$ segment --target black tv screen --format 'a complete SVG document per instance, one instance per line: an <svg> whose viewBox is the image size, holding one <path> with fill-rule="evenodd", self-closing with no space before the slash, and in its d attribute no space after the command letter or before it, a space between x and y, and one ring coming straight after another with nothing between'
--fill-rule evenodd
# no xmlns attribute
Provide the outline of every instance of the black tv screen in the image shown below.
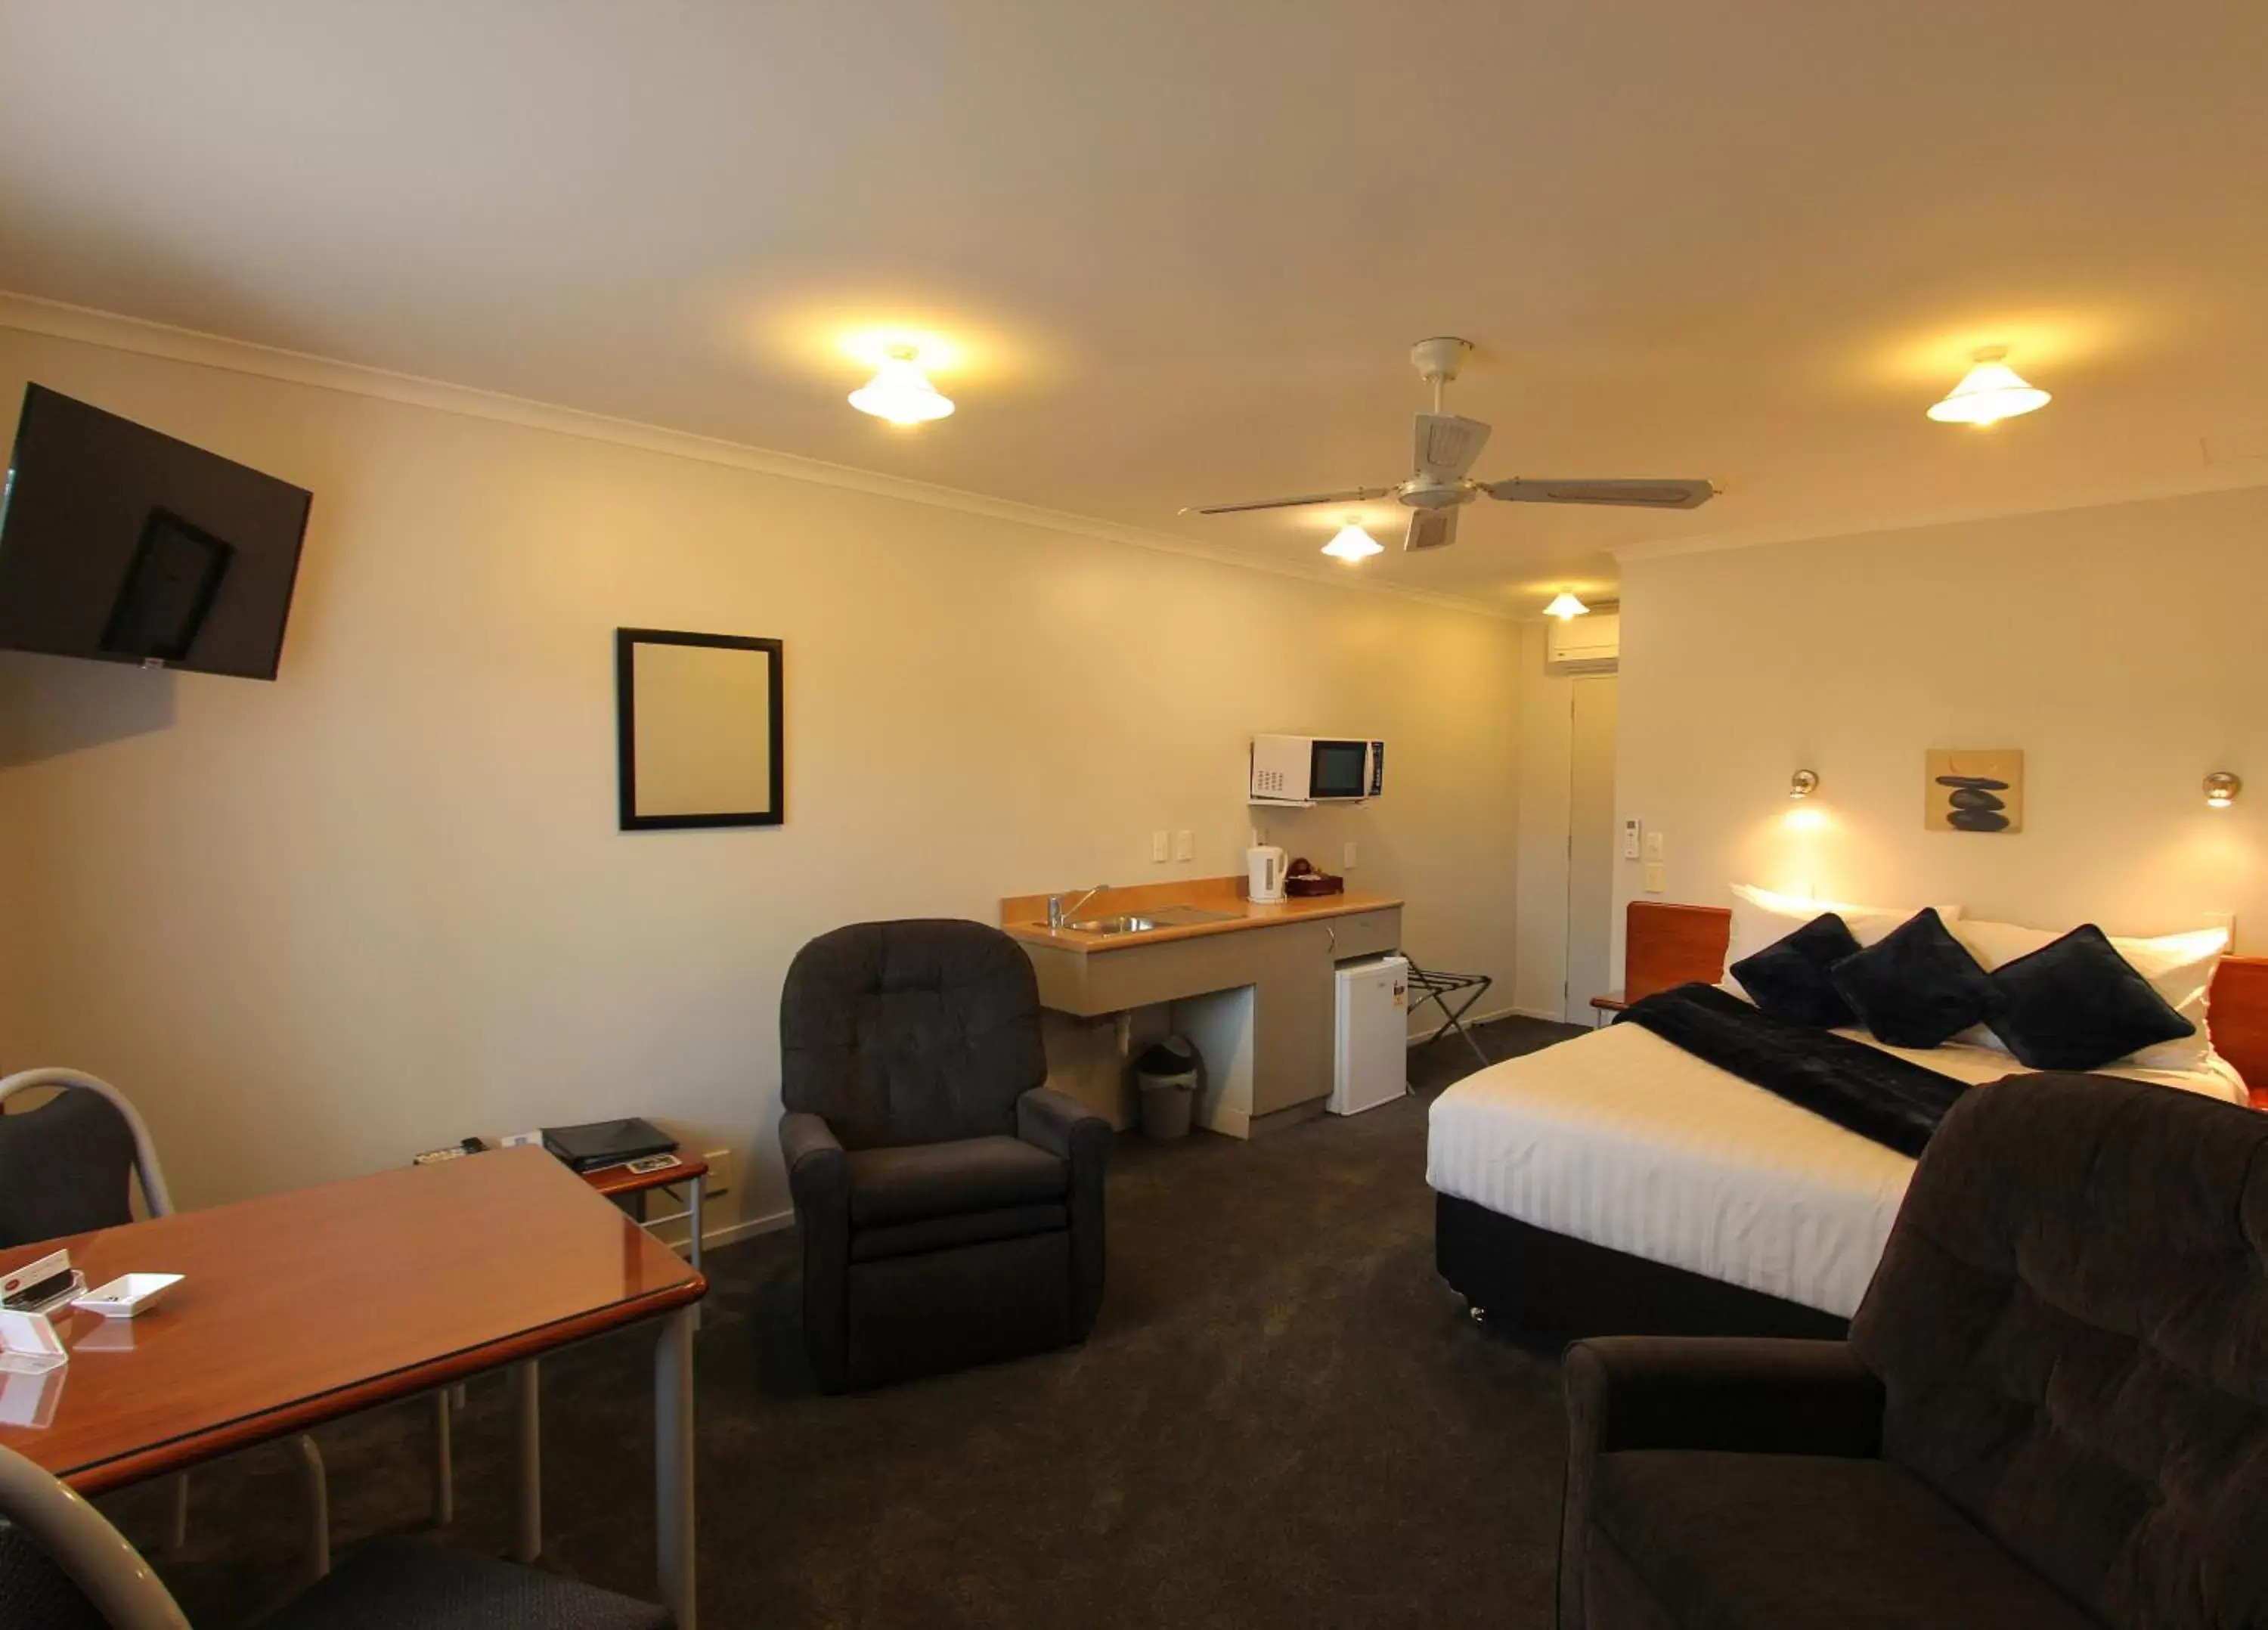
<svg viewBox="0 0 2268 1630"><path fill-rule="evenodd" d="M0 505L0 647L270 680L276 676L311 498L310 492L33 383L27 388Z"/></svg>

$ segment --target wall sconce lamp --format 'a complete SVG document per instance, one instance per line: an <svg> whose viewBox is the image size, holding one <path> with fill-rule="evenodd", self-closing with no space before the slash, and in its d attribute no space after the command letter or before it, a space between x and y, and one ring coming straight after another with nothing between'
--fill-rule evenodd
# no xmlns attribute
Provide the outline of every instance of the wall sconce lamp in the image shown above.
<svg viewBox="0 0 2268 1630"><path fill-rule="evenodd" d="M1809 769L1799 769L1791 778L1788 796L1793 800L1802 800L1810 796L1819 785L1819 776Z"/></svg>
<svg viewBox="0 0 2268 1630"><path fill-rule="evenodd" d="M2217 771L2208 775L2202 783L2208 808L2220 809L2231 808L2242 790L2242 781L2235 773Z"/></svg>

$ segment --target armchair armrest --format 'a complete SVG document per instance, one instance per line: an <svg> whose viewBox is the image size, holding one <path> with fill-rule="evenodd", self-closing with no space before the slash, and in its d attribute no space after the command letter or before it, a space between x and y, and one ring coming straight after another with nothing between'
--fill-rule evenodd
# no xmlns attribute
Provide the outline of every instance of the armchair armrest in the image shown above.
<svg viewBox="0 0 2268 1630"><path fill-rule="evenodd" d="M1881 1383L1854 1357L1845 1342L1758 1338L1607 1337L1576 1342L1562 1360L1571 1436L1562 1522L1557 1621L1560 1630L1584 1630L1588 1621L1585 1597L1594 1475L1602 1455L1634 1449L1721 1450L1872 1458L1880 1454L1884 1398Z"/></svg>
<svg viewBox="0 0 2268 1630"><path fill-rule="evenodd" d="M1573 1453L1580 1456L1630 1449L1705 1449L1873 1457L1880 1454L1884 1396L1881 1383L1840 1341L1752 1339L1618 1337L1578 1341L1566 1353L1563 1367Z"/></svg>
<svg viewBox="0 0 2268 1630"><path fill-rule="evenodd" d="M1018 1138L1064 1161L1070 1166L1068 1206L1072 1260L1071 1337L1082 1341L1091 1330L1100 1307L1105 1272L1104 1174L1115 1135L1109 1122L1060 1092L1041 1087L1023 1093L1016 1101L1016 1127Z"/></svg>
<svg viewBox="0 0 2268 1630"><path fill-rule="evenodd" d="M848 1169L843 1149L825 1120L818 1115L804 1112L787 1112L781 1118L778 1135L792 1199L798 1210L847 1207L849 1194Z"/></svg>
<svg viewBox="0 0 2268 1630"><path fill-rule="evenodd" d="M844 1150L826 1121L817 1114L792 1111L782 1115L778 1134L801 1246L803 1312L808 1353L822 1389L838 1392L849 1384L849 1256L850 1228L850 1178Z"/></svg>
<svg viewBox="0 0 2268 1630"><path fill-rule="evenodd" d="M1108 1121L1067 1095L1045 1087L1026 1091L1016 1101L1018 1138L1072 1163L1074 1169L1107 1162L1114 1133Z"/></svg>

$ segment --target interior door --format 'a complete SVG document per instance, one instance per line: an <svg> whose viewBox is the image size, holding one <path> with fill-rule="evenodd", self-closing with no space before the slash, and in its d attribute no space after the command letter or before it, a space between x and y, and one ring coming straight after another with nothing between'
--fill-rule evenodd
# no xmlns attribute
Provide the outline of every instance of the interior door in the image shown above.
<svg viewBox="0 0 2268 1630"><path fill-rule="evenodd" d="M1564 1015L1569 1022L1587 1023L1595 1016L1589 999L1620 985L1618 971L1610 965L1616 830L1615 781L1617 680L1609 675L1577 678L1572 682L1566 970Z"/></svg>

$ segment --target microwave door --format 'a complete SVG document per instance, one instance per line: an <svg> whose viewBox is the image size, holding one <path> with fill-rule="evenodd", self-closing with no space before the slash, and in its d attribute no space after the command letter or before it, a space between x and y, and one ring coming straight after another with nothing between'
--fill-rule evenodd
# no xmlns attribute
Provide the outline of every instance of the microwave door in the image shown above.
<svg viewBox="0 0 2268 1630"><path fill-rule="evenodd" d="M1367 795L1367 743L1360 741L1315 740L1311 746L1310 796L1315 800L1359 800Z"/></svg>

